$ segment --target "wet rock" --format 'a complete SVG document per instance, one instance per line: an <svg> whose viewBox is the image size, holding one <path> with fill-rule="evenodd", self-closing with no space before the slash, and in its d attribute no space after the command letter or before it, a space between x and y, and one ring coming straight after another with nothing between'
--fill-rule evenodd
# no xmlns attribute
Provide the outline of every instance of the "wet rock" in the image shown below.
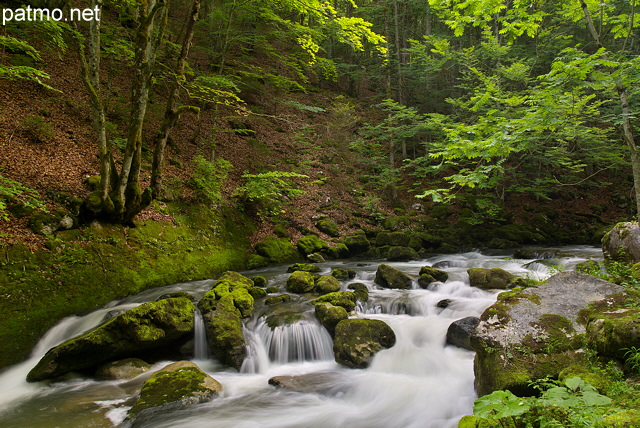
<svg viewBox="0 0 640 428"><path fill-rule="evenodd" d="M478 395L484 395L496 390L508 389L517 395L532 393L529 383L533 380L547 377L556 378L563 369L573 364L583 364L586 357L579 349L583 346L586 329L584 325L584 311L591 303L600 301L609 295L623 292L623 287L578 272L563 272L551 277L546 284L521 290L517 289L500 294L496 303L483 312L480 322L471 335L471 344L475 353L474 368Z"/></svg>
<svg viewBox="0 0 640 428"><path fill-rule="evenodd" d="M332 292L311 301L310 304L316 305L320 303L329 303L335 306L340 306L344 308L347 312L351 312L355 307L357 298L356 294L352 292L342 291Z"/></svg>
<svg viewBox="0 0 640 428"><path fill-rule="evenodd" d="M130 410L123 426L128 427L144 426L149 418L159 413L181 409L192 405L211 401L223 390L220 383L205 373L194 363L187 361L180 361L164 367L144 383L139 398Z"/></svg>
<svg viewBox="0 0 640 428"><path fill-rule="evenodd" d="M369 296L369 292L368 288L365 284L361 283L352 283L354 284L349 284L347 288L351 290L355 290L353 292L357 300L364 302L368 301Z"/></svg>
<svg viewBox="0 0 640 428"><path fill-rule="evenodd" d="M395 333L386 323L380 320L364 319L348 319L339 322L336 326L334 344L334 353L336 362L351 368L364 368L368 367L371 360L380 350L392 347L396 341Z"/></svg>
<svg viewBox="0 0 640 428"><path fill-rule="evenodd" d="M355 278L356 274L355 270L349 269L336 268L332 270L331 275L335 277L336 279L341 280L346 280Z"/></svg>
<svg viewBox="0 0 640 428"><path fill-rule="evenodd" d="M308 272L313 273L320 272L321 268L320 267L313 264L303 263L296 263L288 268L286 272L291 273L298 271Z"/></svg>
<svg viewBox="0 0 640 428"><path fill-rule="evenodd" d="M447 308L452 302L452 300L450 299L442 299L444 300L440 300L436 305L436 307L441 308Z"/></svg>
<svg viewBox="0 0 640 428"><path fill-rule="evenodd" d="M126 380L134 378L147 371L150 369L151 365L140 359L136 358L129 358L120 360L107 363L101 366L96 370L95 377L102 380Z"/></svg>
<svg viewBox="0 0 640 428"><path fill-rule="evenodd" d="M315 306L315 314L318 319L331 335L333 337L335 333L335 326L341 321L348 318L347 310L343 307L339 306L335 306L329 303L320 303Z"/></svg>
<svg viewBox="0 0 640 428"><path fill-rule="evenodd" d="M428 288L429 285L434 282L445 282L448 278L448 273L429 266L423 266L420 271L420 275L418 279L418 285L422 288Z"/></svg>
<svg viewBox="0 0 640 428"><path fill-rule="evenodd" d="M286 287L287 291L300 294L310 292L314 289L315 285L315 281L314 277L311 273L302 271L296 271L291 274L287 280Z"/></svg>
<svg viewBox="0 0 640 428"><path fill-rule="evenodd" d="M467 317L453 322L449 327L447 331L447 338L446 343L465 349L473 350L470 343L470 335L481 320L477 317Z"/></svg>
<svg viewBox="0 0 640 428"><path fill-rule="evenodd" d="M513 257L517 259L549 259L558 258L560 254L560 251L556 249L548 250L534 249L526 248L522 248L514 251Z"/></svg>
<svg viewBox="0 0 640 428"><path fill-rule="evenodd" d="M288 301L291 299L291 295L287 294L281 294L283 295L273 296L269 297L265 299L265 304L268 305L274 305Z"/></svg>
<svg viewBox="0 0 640 428"><path fill-rule="evenodd" d="M28 374L27 381L32 382L55 378L69 372L90 368L105 362L135 356L150 351L170 347L176 347L192 337L195 306L188 298L174 298L144 304L118 315L90 332L69 340L51 349Z"/></svg>
<svg viewBox="0 0 640 428"><path fill-rule="evenodd" d="M262 288L266 287L268 282L266 278L262 276L256 276L251 278L255 287L259 287Z"/></svg>
<svg viewBox="0 0 640 428"><path fill-rule="evenodd" d="M467 270L469 276L470 286L482 289L507 289L513 286L516 277L510 273L500 268L487 269L483 268L471 268Z"/></svg>
<svg viewBox="0 0 640 428"><path fill-rule="evenodd" d="M321 294L325 294L333 292L339 291L341 287L339 282L334 276L330 275L323 275L316 279L315 286L315 291Z"/></svg>
<svg viewBox="0 0 640 428"><path fill-rule="evenodd" d="M611 260L629 263L636 263L640 262L640 225L636 222L619 223L609 232L603 237L602 242L603 253L606 259Z"/></svg>
<svg viewBox="0 0 640 428"><path fill-rule="evenodd" d="M307 255L307 259L312 262L315 263L322 263L326 261L325 257L322 254L318 253L314 253Z"/></svg>
<svg viewBox="0 0 640 428"><path fill-rule="evenodd" d="M412 288L412 278L408 275L386 264L382 264L378 266L375 279L375 283L385 288L408 289Z"/></svg>
<svg viewBox="0 0 640 428"><path fill-rule="evenodd" d="M269 384L276 387L304 393L332 395L339 392L344 389L345 385L340 386L343 378L342 374L338 372L315 372L302 375L292 376L277 376L269 379Z"/></svg>

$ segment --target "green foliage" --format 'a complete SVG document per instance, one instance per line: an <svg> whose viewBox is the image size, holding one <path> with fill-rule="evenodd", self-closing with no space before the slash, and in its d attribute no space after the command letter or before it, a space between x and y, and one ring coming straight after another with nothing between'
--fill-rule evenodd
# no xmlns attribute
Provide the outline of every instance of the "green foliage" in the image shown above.
<svg viewBox="0 0 640 428"><path fill-rule="evenodd" d="M563 381L555 381L544 379L534 383L534 387L541 390L540 398L530 397L517 397L509 391L497 391L477 399L474 404L474 415L485 419L510 422L517 426L529 426L535 420L536 426L545 427L585 427L604 426L604 417L598 406L604 406L612 404L611 399L601 394L591 385L579 377L571 377Z"/></svg>
<svg viewBox="0 0 640 428"><path fill-rule="evenodd" d="M203 157L199 155L194 158L195 167L194 174L192 181L194 187L198 192L200 197L204 199L209 204L216 205L220 203L222 199L222 185L228 174L232 170L233 166L230 162L220 158L210 162Z"/></svg>
<svg viewBox="0 0 640 428"><path fill-rule="evenodd" d="M637 373L640 373L640 349L634 346L626 350L624 357L625 363L629 365L629 367Z"/></svg>
<svg viewBox="0 0 640 428"><path fill-rule="evenodd" d="M7 203L14 203L21 204L26 208L47 212L46 207L38 192L14 180L5 177L0 174L0 219L3 220L8 221Z"/></svg>
<svg viewBox="0 0 640 428"><path fill-rule="evenodd" d="M285 203L293 198L302 194L303 190L297 187L295 183L285 180L295 178L309 178L305 175L296 173L281 171L271 171L266 173L254 174L245 173L242 177L246 180L244 185L241 186L236 190L235 195L248 202L256 205L258 214L265 217L276 216L284 212L283 207Z"/></svg>

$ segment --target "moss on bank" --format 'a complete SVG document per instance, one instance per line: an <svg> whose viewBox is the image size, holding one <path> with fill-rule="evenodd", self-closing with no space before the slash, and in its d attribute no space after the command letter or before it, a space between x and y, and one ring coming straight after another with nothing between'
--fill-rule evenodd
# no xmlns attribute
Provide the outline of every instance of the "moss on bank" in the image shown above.
<svg viewBox="0 0 640 428"><path fill-rule="evenodd" d="M248 238L253 229L251 222L239 212L214 211L206 207L194 205L176 205L166 207L167 213L173 216L174 222L145 221L134 228L119 226L88 227L57 233L47 244L48 251L30 252L26 247L16 246L0 248L0 320L0 368L16 363L26 358L41 336L59 319L72 314L97 308L113 300L137 293L145 289L183 281L210 278L226 270L239 270L245 267L247 250L251 248Z"/></svg>

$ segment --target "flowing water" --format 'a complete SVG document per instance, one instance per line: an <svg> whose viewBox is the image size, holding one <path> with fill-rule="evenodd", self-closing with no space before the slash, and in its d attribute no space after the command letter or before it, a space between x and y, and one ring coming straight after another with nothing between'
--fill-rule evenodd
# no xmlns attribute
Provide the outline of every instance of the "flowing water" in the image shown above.
<svg viewBox="0 0 640 428"><path fill-rule="evenodd" d="M469 316L478 316L495 301L496 293L470 288L466 271L470 267L501 268L520 276L543 280L559 269L570 270L581 260L602 258L601 250L590 247L562 247L560 256L553 260L513 259L513 253L503 252L482 253L477 251L457 254L442 255L419 261L388 264L415 276L423 265L435 266L448 272L450 278L444 283L434 283L427 289L395 290L381 289L373 283L379 261L320 263L324 275L337 267L356 270L356 279L341 282L343 290L352 282L365 283L370 290L369 301L356 307L357 317L383 320L391 326L397 337L396 345L377 354L367 370L345 369L334 362L330 335L318 324L304 296L274 308L256 302L256 314L245 324L244 331L248 344L248 355L240 372L225 368L207 354L201 315L196 313L193 361L223 385L223 393L211 402L163 414L145 423L144 427L236 428L283 427L406 427L439 428L456 427L461 416L471 413L475 396L473 384L473 352L446 345L446 331L451 322ZM99 325L107 317L169 293L184 291L199 299L216 281L204 280L149 290L84 316L74 316L63 319L44 336L27 361L9 368L0 374L0 426L9 428L112 427L121 425L142 383L152 374L147 373L129 381L99 381L77 376L68 376L55 382L26 383L25 376L49 348ZM270 386L267 381L274 376L316 373L323 379L321 387L314 393L295 392ZM286 265L244 273L248 276L262 275L268 278L270 286L277 286L284 290ZM436 305L445 298L450 302L444 310ZM154 371L171 362L155 364Z"/></svg>

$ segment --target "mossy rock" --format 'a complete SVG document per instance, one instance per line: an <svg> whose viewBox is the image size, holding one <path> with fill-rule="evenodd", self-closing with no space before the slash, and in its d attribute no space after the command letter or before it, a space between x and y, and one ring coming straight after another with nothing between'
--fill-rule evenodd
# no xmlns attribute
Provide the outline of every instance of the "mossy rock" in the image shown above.
<svg viewBox="0 0 640 428"><path fill-rule="evenodd" d="M405 233L401 232L395 232L381 231L376 236L376 242L375 240L377 246L387 246L394 247L392 246L408 247L410 246L411 236Z"/></svg>
<svg viewBox="0 0 640 428"><path fill-rule="evenodd" d="M69 372L90 368L105 362L135 356L144 352L178 345L192 337L195 306L188 298L174 298L144 304L118 315L95 329L52 348L27 375L27 381L32 382L54 378Z"/></svg>
<svg viewBox="0 0 640 428"><path fill-rule="evenodd" d="M394 246L389 249L387 256L388 261L403 261L418 260L420 257L414 249L409 247Z"/></svg>
<svg viewBox="0 0 640 428"><path fill-rule="evenodd" d="M303 315L299 312L285 309L284 311L280 309L271 314L265 317L265 322L269 328L273 330L278 327L291 325L297 323L303 319Z"/></svg>
<svg viewBox="0 0 640 428"><path fill-rule="evenodd" d="M242 318L246 318L252 315L254 307L254 299L248 290L244 288L237 288L230 292L230 295L233 300L233 304L239 311Z"/></svg>
<svg viewBox="0 0 640 428"><path fill-rule="evenodd" d="M325 218L320 220L316 223L316 227L321 231L332 237L337 237L340 235L338 227L336 223L329 219Z"/></svg>
<svg viewBox="0 0 640 428"><path fill-rule="evenodd" d="M336 306L329 303L320 303L315 306L315 314L318 319L331 335L333 337L335 333L335 328L338 323L343 320L348 319L348 313L346 309L340 306Z"/></svg>
<svg viewBox="0 0 640 428"><path fill-rule="evenodd" d="M342 291L338 291L336 292L332 292L311 301L310 303L314 305L322 303L329 303L335 306L339 306L344 308L347 312L351 312L355 307L357 298L356 294L352 292Z"/></svg>
<svg viewBox="0 0 640 428"><path fill-rule="evenodd" d="M355 278L356 274L355 270L350 269L334 268L331 273L332 276L339 280L347 280Z"/></svg>
<svg viewBox="0 0 640 428"><path fill-rule="evenodd" d="M364 319L347 319L341 321L336 325L334 343L334 353L336 361L340 364L353 368L366 368L375 354L381 350L392 347L396 341L396 336L392 329L384 322L380 320Z"/></svg>
<svg viewBox="0 0 640 428"><path fill-rule="evenodd" d="M315 280L314 275L308 272L302 271L296 271L291 274L287 280L286 287L287 291L300 294L310 292L314 289L315 285Z"/></svg>
<svg viewBox="0 0 640 428"><path fill-rule="evenodd" d="M339 291L341 287L339 282L334 276L330 275L324 275L317 278L315 282L315 291L321 294L327 294L327 293Z"/></svg>
<svg viewBox="0 0 640 428"><path fill-rule="evenodd" d="M228 284L232 291L239 288L249 289L254 286L254 282L249 278L237 272L233 271L226 271L219 276L216 283L216 286L222 284Z"/></svg>
<svg viewBox="0 0 640 428"><path fill-rule="evenodd" d="M353 290L355 290L353 292L357 300L364 302L368 301L369 295L369 291L366 285L362 283L353 283L348 285L348 289Z"/></svg>
<svg viewBox="0 0 640 428"><path fill-rule="evenodd" d="M385 288L408 289L412 289L412 278L408 275L386 264L380 264L376 272L375 283Z"/></svg>
<svg viewBox="0 0 640 428"><path fill-rule="evenodd" d="M306 255L314 253L325 253L329 247L327 243L321 240L318 236L314 235L307 235L302 238L298 241L297 246L300 251L301 252Z"/></svg>
<svg viewBox="0 0 640 428"><path fill-rule="evenodd" d="M101 179L100 175L93 175L95 176L90 176L86 178L85 177L84 183L87 184L92 191L99 190L99 189L101 185Z"/></svg>
<svg viewBox="0 0 640 428"><path fill-rule="evenodd" d="M246 355L246 344L242 329L242 320L240 311L236 307L233 296L229 294L216 301L215 309L202 314L210 352L221 362L239 370Z"/></svg>
<svg viewBox="0 0 640 428"><path fill-rule="evenodd" d="M602 247L605 259L627 263L635 263L640 262L640 225L636 222L624 222L618 224L602 238Z"/></svg>
<svg viewBox="0 0 640 428"><path fill-rule="evenodd" d="M289 267L288 266L287 272L290 273L297 271L301 271L305 272L316 273L321 271L321 268L318 266L313 264L303 263L297 263L293 265Z"/></svg>
<svg viewBox="0 0 640 428"><path fill-rule="evenodd" d="M587 327L587 340L590 346L602 355L617 358L624 358L629 349L640 349L640 309L624 308L612 308L606 311L592 313L589 317Z"/></svg>
<svg viewBox="0 0 640 428"><path fill-rule="evenodd" d="M482 289L507 289L512 287L516 277L512 274L502 269L498 268L487 269L483 268L469 268L467 271L469 276L470 286Z"/></svg>
<svg viewBox="0 0 640 428"><path fill-rule="evenodd" d="M431 276L436 280L440 282L446 282L448 279L448 273L430 266L423 266L420 270L419 275L427 274Z"/></svg>
<svg viewBox="0 0 640 428"><path fill-rule="evenodd" d="M275 293L279 293L280 292L280 288L276 286L270 286L266 288L267 293L271 294Z"/></svg>
<svg viewBox="0 0 640 428"><path fill-rule="evenodd" d="M177 410L192 405L210 401L222 391L222 385L204 372L194 363L187 361L180 361L164 367L144 383L138 399L129 411L126 424L130 426L137 426L142 423L145 418L160 412Z"/></svg>
<svg viewBox="0 0 640 428"><path fill-rule="evenodd" d="M267 297L265 300L265 305L269 305L269 306L278 304L286 302L290 300L291 300L291 295L287 294L282 294L282 295Z"/></svg>
<svg viewBox="0 0 640 428"><path fill-rule="evenodd" d="M251 296L254 300L257 299L261 298L266 297L268 293L265 289L258 287L251 287L248 291Z"/></svg>
<svg viewBox="0 0 640 428"><path fill-rule="evenodd" d="M313 263L322 263L326 262L326 260L324 256L320 253L312 253L307 255L307 260L308 260ZM330 256L332 247L329 247L327 251L327 255Z"/></svg>
<svg viewBox="0 0 640 428"><path fill-rule="evenodd" d="M257 244L255 248L258 255L265 257L272 263L284 263L296 261L300 259L300 255L294 246L286 239L280 239L273 237L266 237L264 240Z"/></svg>
<svg viewBox="0 0 640 428"><path fill-rule="evenodd" d="M347 248L349 252L350 257L366 252L370 248L371 244L367 238L364 234L355 234L357 235L348 236L344 238L344 244Z"/></svg>
<svg viewBox="0 0 640 428"><path fill-rule="evenodd" d="M248 269L257 269L269 266L270 262L270 260L266 257L257 254L253 254L248 257L247 264Z"/></svg>
<svg viewBox="0 0 640 428"><path fill-rule="evenodd" d="M256 277L252 277L251 279L255 287L259 287L263 288L267 286L268 282L268 280L263 276L254 276Z"/></svg>

